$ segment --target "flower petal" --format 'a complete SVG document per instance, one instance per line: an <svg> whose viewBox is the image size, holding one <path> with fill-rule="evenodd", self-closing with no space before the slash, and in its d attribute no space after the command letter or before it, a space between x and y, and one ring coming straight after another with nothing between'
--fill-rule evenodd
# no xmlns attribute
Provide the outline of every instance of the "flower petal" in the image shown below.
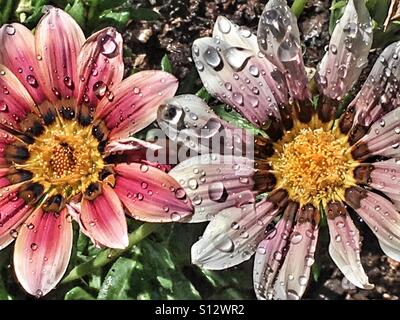
<svg viewBox="0 0 400 320"><path fill-rule="evenodd" d="M364 159L370 156L379 155L389 157L395 157L399 155L400 149L400 108L396 108L383 116L380 120L376 121L370 128L368 134L359 140L357 142L352 148L353 157L357 159Z"/></svg>
<svg viewBox="0 0 400 320"><path fill-rule="evenodd" d="M178 82L176 78L170 74L162 71L150 70L152 71L142 71L135 74L121 82L107 99L103 99L98 106L95 116L96 119L104 121L110 131L109 139L114 140L126 138L149 125L156 120L157 109L163 100L173 97L178 87Z"/></svg>
<svg viewBox="0 0 400 320"><path fill-rule="evenodd" d="M0 248L4 248L11 242L15 239L18 233L17 230L19 227L31 213L33 209L25 203L25 202L18 194L21 184L17 184L7 187L3 187L0 191L0 213L1 211L0 220Z"/></svg>
<svg viewBox="0 0 400 320"><path fill-rule="evenodd" d="M72 224L65 209L59 213L47 212L37 209L26 221L20 231L16 241L14 255L14 267L18 280L26 291L30 294L40 297L48 293L60 281L66 270L68 265L71 253L73 238Z"/></svg>
<svg viewBox="0 0 400 320"><path fill-rule="evenodd" d="M216 215L208 225L201 239L193 245L191 250L193 263L205 268L213 270L219 270L231 267L241 263L251 258L256 249L258 244L264 237L264 231L266 227L272 220L279 210L273 202L263 200L256 204L247 204L240 207L233 207L223 210Z"/></svg>
<svg viewBox="0 0 400 320"><path fill-rule="evenodd" d="M48 99L53 102L63 99L69 99L77 96L77 87L78 82L77 65L77 58L81 47L85 39L83 32L73 18L61 9L50 7L40 21L35 32L35 39L37 60Z"/></svg>
<svg viewBox="0 0 400 320"><path fill-rule="evenodd" d="M104 183L101 187L101 193L95 199L91 200L84 198L82 199L81 206L80 221L87 234L89 234L93 242L97 245L102 245L111 248L122 249L128 247L128 239L127 226L124 211L121 203L115 191L111 187Z"/></svg>
<svg viewBox="0 0 400 320"><path fill-rule="evenodd" d="M224 209L232 207L238 207L247 202L255 202L255 194L252 190L254 183L253 176L255 171L253 162L248 159L243 157L223 156L216 154L207 154L201 156L193 157L180 163L169 172L170 176L180 183L193 204L194 208L194 215L189 218L188 222L200 222L209 220L216 214Z"/></svg>
<svg viewBox="0 0 400 320"><path fill-rule="evenodd" d="M368 128L381 117L388 112L398 107L400 102L398 96L397 90L400 79L400 42L395 42L387 47L382 53L375 63L368 77L357 96L349 105L346 112L342 118L342 127L346 127L347 130L343 130L346 134L351 125L358 125L362 127ZM350 120L355 123L347 124Z"/></svg>
<svg viewBox="0 0 400 320"><path fill-rule="evenodd" d="M290 238L290 242L288 250L274 287L275 292L274 299L285 300L297 300L301 298L305 291L309 280L311 268L314 262L314 255L316 247L318 235L318 226L314 220L318 210L311 206L306 206L299 209L298 218ZM302 218L303 215L308 218Z"/></svg>
<svg viewBox="0 0 400 320"><path fill-rule="evenodd" d="M270 76L270 72L267 73L263 60L257 56L257 54L248 49L234 47L230 44L218 39L208 38L200 38L195 41L192 48L194 61L203 83L208 92L220 100L236 108L245 117L256 126L268 126L271 120L280 121L280 111L276 100L266 80ZM278 73L276 79L280 79Z"/></svg>
<svg viewBox="0 0 400 320"><path fill-rule="evenodd" d="M159 107L157 115L157 120L164 133L172 140L180 145L182 144L198 153L217 153L218 148L221 154L228 154L243 155L247 153L248 157L252 157L253 147L254 136L243 129L239 129L220 119L204 101L195 95L180 95L166 101L165 104Z"/></svg>
<svg viewBox="0 0 400 320"><path fill-rule="evenodd" d="M122 81L124 70L123 55L123 40L121 34L117 32L114 28L105 28L90 36L83 45L78 58L78 76L79 74L78 102L87 104L90 107L96 107L100 100L109 95L114 86Z"/></svg>
<svg viewBox="0 0 400 320"><path fill-rule="evenodd" d="M274 293L273 286L278 272L285 254L286 247L289 241L289 237L292 231L293 220L294 216L298 209L298 205L292 202L288 204L282 217L276 225L259 244L255 255L253 277L255 292L258 299L272 299Z"/></svg>
<svg viewBox="0 0 400 320"><path fill-rule="evenodd" d="M35 112L36 108L35 102L34 102L29 93L15 75L8 69L4 66L0 65L0 123L6 126L16 129L20 129L20 122L31 112Z"/></svg>
<svg viewBox="0 0 400 320"><path fill-rule="evenodd" d="M136 219L153 222L165 222L178 221L186 217L192 213L192 206L188 200L184 191L176 181L172 177L160 170L145 164L132 163L131 165L123 164L117 165L114 169L117 174L116 180L115 191L132 216Z"/></svg>
<svg viewBox="0 0 400 320"><path fill-rule="evenodd" d="M375 193L358 187L353 187L346 190L345 199L348 204L354 209L374 232L378 239L381 247L385 254L391 258L400 261L400 215L394 206L390 201Z"/></svg>
<svg viewBox="0 0 400 320"><path fill-rule="evenodd" d="M35 49L35 38L31 31L21 24L16 23L5 25L0 28L0 43L2 44L0 48L0 63L6 66L10 70L11 70L18 79L25 87L36 104L42 103L45 99L45 95L43 91L43 86L41 82L38 73L37 63Z"/></svg>
<svg viewBox="0 0 400 320"><path fill-rule="evenodd" d="M355 0L350 0L347 5L341 18L336 26L332 35L328 50L321 62L318 68L317 77L317 81L320 90L325 96L338 101L342 100L358 79L363 69L368 64L368 55L372 45L373 32L372 31L372 22L368 10L363 1Z"/></svg>
<svg viewBox="0 0 400 320"><path fill-rule="evenodd" d="M329 253L335 263L348 280L356 286L363 289L370 289L374 287L373 285L369 283L368 278L362 266L360 256L360 240L359 233L357 229L343 204L338 202L332 202L328 204L326 211L328 219L327 218L330 236Z"/></svg>
<svg viewBox="0 0 400 320"><path fill-rule="evenodd" d="M300 35L297 23L297 19L288 6L285 0L270 0L266 5L259 21L257 36L260 50L264 53L266 58L268 59L275 65L285 74L289 90L292 97L300 101L306 100L310 99L310 93L307 87L308 80L307 79L302 56L302 52L300 42Z"/></svg>

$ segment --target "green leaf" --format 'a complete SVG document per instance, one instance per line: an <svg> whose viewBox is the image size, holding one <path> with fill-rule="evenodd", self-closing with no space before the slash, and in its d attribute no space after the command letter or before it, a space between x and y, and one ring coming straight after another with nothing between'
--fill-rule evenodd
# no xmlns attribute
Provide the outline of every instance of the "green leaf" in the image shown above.
<svg viewBox="0 0 400 320"><path fill-rule="evenodd" d="M98 296L98 299L109 299L116 300L127 299L128 295L127 293L131 285L131 275L137 262L123 257L120 257L112 266L107 274L102 286L100 289Z"/></svg>
<svg viewBox="0 0 400 320"><path fill-rule="evenodd" d="M75 287L73 288L65 294L65 300L95 300L95 298L81 287Z"/></svg>
<svg viewBox="0 0 400 320"><path fill-rule="evenodd" d="M199 97L205 101L208 102L212 97L205 88L206 87L203 87L195 94Z"/></svg>
<svg viewBox="0 0 400 320"><path fill-rule="evenodd" d="M165 54L162 59L161 62L161 69L164 71L172 74L173 72L173 68L167 54Z"/></svg>
<svg viewBox="0 0 400 320"><path fill-rule="evenodd" d="M102 25L113 25L118 28L120 29L126 26L131 18L130 12L128 11L122 11L106 10L100 15L99 20L101 21Z"/></svg>
<svg viewBox="0 0 400 320"><path fill-rule="evenodd" d="M319 266L318 263L314 263L311 268L311 271L314 282L318 282L318 280L320 276L320 271L321 271Z"/></svg>
<svg viewBox="0 0 400 320"><path fill-rule="evenodd" d="M85 21L86 11L85 6L82 0L74 0L73 4L72 5L68 5L65 9L65 11L71 15L83 29L84 25L85 27Z"/></svg>
<svg viewBox="0 0 400 320"><path fill-rule="evenodd" d="M237 112L233 110L228 111L224 105L220 105L216 107L215 106L214 110L216 114L229 123L233 124L238 127L241 128L245 129L249 131L254 135L260 135L266 137L268 137L266 133L264 131L254 127L250 122L245 119Z"/></svg>

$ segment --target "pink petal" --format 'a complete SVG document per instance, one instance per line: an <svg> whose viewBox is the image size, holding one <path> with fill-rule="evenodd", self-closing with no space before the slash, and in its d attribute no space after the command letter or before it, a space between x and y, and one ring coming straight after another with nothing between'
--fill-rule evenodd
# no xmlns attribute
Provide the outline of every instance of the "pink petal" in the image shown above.
<svg viewBox="0 0 400 320"><path fill-rule="evenodd" d="M327 212L330 237L329 253L335 263L348 280L358 287L364 289L372 289L374 286L370 284L361 263L360 254L360 240L359 233L343 204L337 202L328 204L326 211Z"/></svg>
<svg viewBox="0 0 400 320"><path fill-rule="evenodd" d="M368 62L368 56L372 43L372 21L368 11L363 1L356 1L350 0L347 5L343 14L336 26L332 35L328 50L320 64L318 69L317 82L322 93L329 98L340 101L353 86L360 76L361 72Z"/></svg>
<svg viewBox="0 0 400 320"><path fill-rule="evenodd" d="M26 291L30 294L40 297L52 290L61 279L67 268L71 253L73 238L73 234L72 225L65 209L59 213L47 212L37 209L27 220L20 231L16 241L14 255L14 267L18 280Z"/></svg>
<svg viewBox="0 0 400 320"><path fill-rule="evenodd" d="M395 157L399 155L400 149L400 108L396 108L383 116L381 119L372 124L367 135L366 135L355 144L352 148L352 154L357 159L363 159L375 155L379 155L389 157Z"/></svg>
<svg viewBox="0 0 400 320"><path fill-rule="evenodd" d="M266 226L270 223L277 213L279 209L271 202L264 200L256 204L247 204L240 207L233 207L223 210L216 215L208 225L202 237L192 247L191 251L193 263L205 268L213 270L220 270L229 268L250 259L256 250L258 244L264 237L264 233Z"/></svg>
<svg viewBox="0 0 400 320"><path fill-rule="evenodd" d="M116 180L115 191L132 216L136 219L153 222L165 222L178 221L188 216L192 213L192 205L188 200L184 191L176 181L172 177L160 170L145 164L132 163L131 165L123 164L118 165L114 168L117 175Z"/></svg>
<svg viewBox="0 0 400 320"><path fill-rule="evenodd" d="M283 216L276 225L275 228L268 232L264 240L259 243L255 256L254 264L253 279L255 291L258 299L272 299L274 294L273 285L287 249L286 247L289 241L289 237L292 231L293 219L298 207L295 203L291 202L285 210Z"/></svg>
<svg viewBox="0 0 400 320"><path fill-rule="evenodd" d="M297 24L297 20L291 10L287 5L285 0L270 0L265 7L259 22L257 35L260 51L266 55L264 56L281 70L285 74L289 90L292 97L300 101L307 100L310 98L310 93L307 87L308 80L307 79L302 56L302 52L300 42L300 34Z"/></svg>
<svg viewBox="0 0 400 320"><path fill-rule="evenodd" d="M149 125L156 119L157 109L160 104L166 99L173 97L177 89L178 85L177 79L167 72L151 70L153 71L142 71L135 74L121 82L107 99L103 99L98 106L95 116L98 120L103 120L110 131L109 139L114 140L126 138Z"/></svg>
<svg viewBox="0 0 400 320"><path fill-rule="evenodd" d="M117 32L114 28L105 28L90 36L83 45L78 58L79 91L78 96L78 101L85 103L90 107L96 107L99 102L110 93L113 87L122 81L124 69L123 58L123 40L121 34Z"/></svg>
<svg viewBox="0 0 400 320"><path fill-rule="evenodd" d="M14 145L17 141L17 139L12 135L3 130L0 129L0 167L9 168L10 164L6 157L7 155L7 147L11 145Z"/></svg>
<svg viewBox="0 0 400 320"><path fill-rule="evenodd" d="M0 189L0 234L0 248L3 248L9 244L13 240L14 240L18 233L17 230L19 227L31 213L33 209L32 207L28 206L22 198L18 196L19 189L21 185L19 184L8 187L4 187Z"/></svg>
<svg viewBox="0 0 400 320"><path fill-rule="evenodd" d="M55 102L61 99L69 99L77 96L77 86L78 82L77 65L77 60L80 49L85 39L83 32L79 26L72 17L60 9L50 7L40 21L36 29L35 34L36 53L39 67L44 83L47 97L50 101Z"/></svg>
<svg viewBox="0 0 400 320"><path fill-rule="evenodd" d="M200 154L213 152L216 153L218 147L221 154L237 154L246 155L251 159L254 148L254 136L244 129L239 129L223 120L219 118L207 104L201 99L195 95L180 95L166 101L165 104L159 107L157 115L157 120L163 132L167 134L168 138L176 142L180 145L182 144Z"/></svg>
<svg viewBox="0 0 400 320"><path fill-rule="evenodd" d="M304 215L315 216L318 211L312 207L304 207L299 210L296 224L290 237L290 242L288 250L282 266L279 272L274 288L275 292L274 299L285 300L297 300L301 298L305 291L310 277L311 266L314 264L314 255L316 247L318 235L318 225L313 221L314 217L310 218L302 220L300 216Z"/></svg>
<svg viewBox="0 0 400 320"><path fill-rule="evenodd" d="M358 213L376 235L379 241L381 247L385 254L395 260L400 261L400 215L394 206L390 201L375 193L358 187L353 187L346 190L345 199L348 204Z"/></svg>
<svg viewBox="0 0 400 320"><path fill-rule="evenodd" d="M245 48L238 48L222 40L211 38L200 38L193 43L192 54L196 66L203 83L208 92L220 100L234 107L250 121L257 126L264 126L269 124L269 120L280 121L280 109L272 91L268 84L270 82L271 72L268 68L271 65L266 65L263 59L259 58L256 52ZM283 76L277 70L273 75L278 82L284 84Z"/></svg>
<svg viewBox="0 0 400 320"><path fill-rule="evenodd" d="M85 230L85 233L89 234L95 244L113 248L122 249L128 247L128 239L127 226L124 211L121 202L116 193L111 187L106 184L103 184L101 194L97 196L94 200L83 198L81 204L81 209L80 220L82 225Z"/></svg>
<svg viewBox="0 0 400 320"><path fill-rule="evenodd" d="M398 58L400 54L400 42L395 42L387 47L376 61L367 79L356 97L349 105L341 120L341 126L342 132L347 133L353 127L351 134L353 143L361 137L356 134L357 130L361 132L366 132L370 126L385 114L399 106L399 96L397 92L398 81L400 80L400 59Z"/></svg>
<svg viewBox="0 0 400 320"><path fill-rule="evenodd" d="M20 121L26 117L28 113L36 111L36 106L29 93L24 86L12 72L4 66L0 66L0 123L6 126L16 129L20 129Z"/></svg>
<svg viewBox="0 0 400 320"><path fill-rule="evenodd" d="M253 191L254 182L253 177L255 171L253 162L248 159L243 157L223 156L216 154L206 154L201 156L193 157L182 162L172 169L169 173L183 188L193 204L194 208L194 215L187 220L190 222L200 222L209 220L222 210L232 207L240 207L242 204L255 201L255 195Z"/></svg>
<svg viewBox="0 0 400 320"><path fill-rule="evenodd" d="M16 23L5 25L0 29L0 43L2 44L0 48L0 63L6 66L10 70L11 70L18 79L25 87L37 105L45 101L45 96L43 92L43 88L38 72L35 48L35 40L31 31L21 24Z"/></svg>

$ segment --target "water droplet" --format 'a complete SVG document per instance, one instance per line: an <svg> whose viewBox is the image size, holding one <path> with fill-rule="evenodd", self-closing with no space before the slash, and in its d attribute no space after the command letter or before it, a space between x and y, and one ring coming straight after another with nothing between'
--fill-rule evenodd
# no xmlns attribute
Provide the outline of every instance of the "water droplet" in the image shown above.
<svg viewBox="0 0 400 320"><path fill-rule="evenodd" d="M342 241L341 240L341 236L340 235L336 235L335 237L335 241L338 242Z"/></svg>
<svg viewBox="0 0 400 320"><path fill-rule="evenodd" d="M221 59L219 54L217 50L213 47L208 47L204 54L204 58L207 63L208 64L212 67L215 68L219 66L221 62Z"/></svg>
<svg viewBox="0 0 400 320"><path fill-rule="evenodd" d="M243 105L244 101L243 95L241 93L235 92L234 94L233 92L232 98L234 103L239 105Z"/></svg>
<svg viewBox="0 0 400 320"><path fill-rule="evenodd" d="M238 71L242 69L247 60L251 57L252 53L250 50L247 50L239 49L235 47L230 47L232 48L227 49L225 53L225 56L226 60L231 67L236 71Z"/></svg>
<svg viewBox="0 0 400 320"><path fill-rule="evenodd" d="M259 75L259 69L256 67L258 66L252 65L249 68L249 70L250 74L254 76L254 77L258 77Z"/></svg>
<svg viewBox="0 0 400 320"><path fill-rule="evenodd" d="M102 81L97 81L93 86L93 91L96 96L99 100L103 98L105 95L108 89L107 90L107 85Z"/></svg>
<svg viewBox="0 0 400 320"><path fill-rule="evenodd" d="M180 220L181 220L182 217L181 216L178 212L175 212L171 213L170 217L172 221L176 222Z"/></svg>
<svg viewBox="0 0 400 320"><path fill-rule="evenodd" d="M357 23L353 22L350 22L346 24L343 30L346 34L347 32L347 36L351 38L356 38L358 30L358 28Z"/></svg>
<svg viewBox="0 0 400 320"><path fill-rule="evenodd" d="M64 79L64 83L67 88L71 90L74 90L74 83L72 79L68 76L65 76Z"/></svg>
<svg viewBox="0 0 400 320"><path fill-rule="evenodd" d="M38 83L36 79L33 75L28 75L26 78L27 83L31 86L35 88L38 87Z"/></svg>
<svg viewBox="0 0 400 320"><path fill-rule="evenodd" d="M294 244L296 244L300 243L303 237L302 234L296 231L296 232L293 233L291 238L291 242Z"/></svg>
<svg viewBox="0 0 400 320"><path fill-rule="evenodd" d="M281 261L282 257L282 253L280 251L276 251L275 253L274 251L273 258L277 261Z"/></svg>
<svg viewBox="0 0 400 320"><path fill-rule="evenodd" d="M175 195L177 199L184 199L186 196L186 192L183 190L185 189L179 188L177 190L176 188Z"/></svg>
<svg viewBox="0 0 400 320"><path fill-rule="evenodd" d="M231 238L228 236L222 233L223 234L219 234L214 240L213 243L215 247L219 250L223 252L229 253L233 252L234 248L234 244Z"/></svg>
<svg viewBox="0 0 400 320"><path fill-rule="evenodd" d="M145 173L146 172L149 170L149 166L145 164L141 164L140 167L140 171Z"/></svg>
<svg viewBox="0 0 400 320"><path fill-rule="evenodd" d="M36 251L38 249L38 245L35 243L31 243L31 247L30 245L32 251Z"/></svg>
<svg viewBox="0 0 400 320"><path fill-rule="evenodd" d="M0 112L7 112L8 110L8 105L5 103L6 102L1 100L0 103Z"/></svg>
<svg viewBox="0 0 400 320"><path fill-rule="evenodd" d="M308 278L305 276L303 275L299 277L299 284L302 286L306 286L308 282Z"/></svg>
<svg viewBox="0 0 400 320"><path fill-rule="evenodd" d="M222 182L220 181L216 182L214 182L210 184L208 190L209 196L212 201L222 201L226 200L223 198L227 197L227 192Z"/></svg>
<svg viewBox="0 0 400 320"><path fill-rule="evenodd" d="M196 179L192 178L188 180L188 184L189 188L193 190L197 189L198 185L198 183Z"/></svg>
<svg viewBox="0 0 400 320"><path fill-rule="evenodd" d="M118 46L114 39L109 35L106 35L100 39L101 49L101 53L107 57L110 58L115 57L115 54L119 52L117 52Z"/></svg>

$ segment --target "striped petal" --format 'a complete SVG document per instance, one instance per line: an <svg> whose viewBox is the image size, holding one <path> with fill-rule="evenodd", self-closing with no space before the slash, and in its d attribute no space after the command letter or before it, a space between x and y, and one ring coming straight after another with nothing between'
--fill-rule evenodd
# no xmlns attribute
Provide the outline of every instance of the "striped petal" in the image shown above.
<svg viewBox="0 0 400 320"><path fill-rule="evenodd" d="M251 258L257 248L258 243L264 238L264 233L266 226L270 223L277 213L278 209L272 202L264 200L257 204L249 204L238 207L234 207L226 209L218 213L211 221L208 225L201 239L192 246L192 262L207 269L216 270L226 269L241 263Z"/></svg>
<svg viewBox="0 0 400 320"><path fill-rule="evenodd" d="M372 21L363 0L350 0L347 5L341 18L335 28L331 38L328 51L322 60L318 68L317 75L317 81L320 91L328 98L340 101L353 86L360 76L361 72L368 62L368 56L372 43L373 32L372 31Z"/></svg>
<svg viewBox="0 0 400 320"><path fill-rule="evenodd" d="M119 84L108 98L101 101L96 111L95 118L99 121L104 121L110 132L109 136L111 140L117 140L122 138L126 138L144 128L156 120L157 109L161 103L165 100L173 97L178 87L178 82L176 78L170 74L165 72L152 70L139 72L126 79Z"/></svg>
<svg viewBox="0 0 400 320"><path fill-rule="evenodd" d="M114 169L117 174L115 188L114 190L131 215L136 219L153 222L167 222L178 221L188 216L192 213L192 206L186 195L185 191L180 187L179 183L166 173L153 167L143 164L133 163L131 164L119 164Z"/></svg>
<svg viewBox="0 0 400 320"><path fill-rule="evenodd" d="M381 247L385 254L396 261L400 261L400 215L399 213L391 202L383 197L373 192L357 187L353 187L346 190L345 199L348 204L354 209L367 224L378 238Z"/></svg>
<svg viewBox="0 0 400 320"><path fill-rule="evenodd" d="M189 218L188 222L200 222L210 220L217 213L227 208L234 207L240 207L242 204L255 201L255 195L252 190L254 185L253 175L255 171L252 163L249 159L242 157L223 156L215 154L209 154L191 158L180 163L169 172L169 175L179 182L182 187L193 204L194 210L194 215Z"/></svg>
<svg viewBox="0 0 400 320"><path fill-rule="evenodd" d="M35 50L35 39L33 33L23 25L15 23L13 24L4 25L0 29L0 43L2 44L0 48L0 64L5 65L10 70L11 70L18 79L25 87L37 105L41 103L45 100L45 95L43 91L43 85L40 79L37 66L37 62Z"/></svg>
<svg viewBox="0 0 400 320"><path fill-rule="evenodd" d="M220 119L204 101L195 95L181 95L168 100L158 109L157 120L162 130L170 139L191 149L200 154L213 152L214 153L229 154L242 155L246 154L250 158L252 157L254 136L243 129L239 129Z"/></svg>
<svg viewBox="0 0 400 320"><path fill-rule="evenodd" d="M276 225L274 229L270 230L264 239L258 246L255 257L254 264L253 279L255 292L258 299L272 299L274 294L273 286L287 250L287 247L293 227L293 218L298 209L298 205L292 202L287 207L282 217Z"/></svg>
<svg viewBox="0 0 400 320"><path fill-rule="evenodd" d="M208 92L220 100L234 107L245 117L256 126L268 126L271 120L280 121L280 112L278 104L271 89L268 85L267 81L271 76L271 71L266 69L263 59L259 58L255 52L246 48L236 47L229 43L215 38L200 38L193 43L192 54L196 66L203 83ZM278 71L275 79L279 79Z"/></svg>
<svg viewBox="0 0 400 320"><path fill-rule="evenodd" d="M37 209L26 221L20 231L16 241L14 252L14 266L16 275L18 280L26 291L30 294L40 297L52 290L61 279L67 268L71 253L73 238L73 234L72 225L65 209L59 213L47 212Z"/></svg>
<svg viewBox="0 0 400 320"><path fill-rule="evenodd" d="M307 85L308 82L304 66L300 41L300 34L297 24L297 20L295 16L284 0L270 0L266 5L259 21L257 36L260 50L264 53L265 57L280 69L285 75L289 90L292 97L300 101L307 100L311 97Z"/></svg>
<svg viewBox="0 0 400 320"><path fill-rule="evenodd" d="M72 17L60 9L56 8L50 7L40 21L35 32L35 41L37 60L48 99L53 102L63 99L77 98L78 73L77 72L77 58L85 38L81 29Z"/></svg>
<svg viewBox="0 0 400 320"><path fill-rule="evenodd" d="M83 45L78 58L78 74L79 76L78 101L85 104L90 108L96 107L99 102L105 97L110 95L113 88L121 82L123 77L124 68L122 52L123 50L123 40L121 34L117 32L114 28L107 28L97 32L89 37Z"/></svg>
<svg viewBox="0 0 400 320"><path fill-rule="evenodd" d="M329 203L326 210L328 218L328 224L330 236L329 253L335 263L348 280L356 286L363 289L370 289L375 287L369 283L368 278L361 264L360 253L360 240L359 233L348 213L345 207L341 202Z"/></svg>
<svg viewBox="0 0 400 320"><path fill-rule="evenodd" d="M86 234L89 234L92 240L96 245L100 245L112 248L122 249L128 247L128 241L127 226L124 211L121 203L115 191L111 187L106 184L100 186L99 195L93 199L82 198L80 220Z"/></svg>

